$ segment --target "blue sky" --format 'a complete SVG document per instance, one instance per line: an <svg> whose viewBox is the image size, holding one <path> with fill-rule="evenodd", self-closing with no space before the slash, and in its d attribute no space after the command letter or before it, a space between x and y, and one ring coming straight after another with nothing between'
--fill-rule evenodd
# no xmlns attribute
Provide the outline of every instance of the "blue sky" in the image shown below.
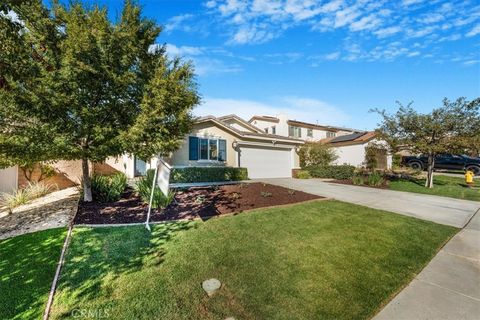
<svg viewBox="0 0 480 320"><path fill-rule="evenodd" d="M157 43L167 43L170 56L177 55L193 61L198 75L199 90L204 103L195 110L197 115L235 113L245 118L258 114L274 115L283 112L298 120L366 129L374 129L379 117L367 111L374 107L396 110L395 100L407 103L414 100L414 107L424 113L441 104L443 97L454 99L461 96L471 99L480 96L480 3L476 1L407 0L389 1L374 0L278 1L263 0L247 1L232 0L216 1L140 1L145 14L165 27ZM117 16L122 6L122 1L98 1L109 8L111 17Z"/></svg>

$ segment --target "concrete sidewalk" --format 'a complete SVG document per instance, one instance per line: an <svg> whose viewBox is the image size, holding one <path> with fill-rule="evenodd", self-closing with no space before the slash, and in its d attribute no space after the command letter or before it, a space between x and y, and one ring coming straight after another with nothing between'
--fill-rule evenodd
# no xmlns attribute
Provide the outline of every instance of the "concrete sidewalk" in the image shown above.
<svg viewBox="0 0 480 320"><path fill-rule="evenodd" d="M374 319L379 320L444 319L467 319L480 319L480 213L477 213L468 225L450 240L415 279L388 304Z"/></svg>
<svg viewBox="0 0 480 320"><path fill-rule="evenodd" d="M306 192L343 201L366 206L374 208L393 212L460 228L464 227L474 214L480 207L480 202L406 192L379 189L364 187L330 183L317 179L306 179L278 178L276 179L261 179L260 181Z"/></svg>

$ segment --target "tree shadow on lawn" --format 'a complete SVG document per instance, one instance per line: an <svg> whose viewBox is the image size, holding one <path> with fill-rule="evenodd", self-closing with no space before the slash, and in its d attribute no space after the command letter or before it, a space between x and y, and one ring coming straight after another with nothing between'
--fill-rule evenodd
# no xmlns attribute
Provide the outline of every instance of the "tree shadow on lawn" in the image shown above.
<svg viewBox="0 0 480 320"><path fill-rule="evenodd" d="M0 318L5 319L20 318L31 319L40 317L48 297L50 286L53 279L56 267L60 254L66 232L64 228L58 228L24 235L0 241Z"/></svg>
<svg viewBox="0 0 480 320"><path fill-rule="evenodd" d="M130 273L140 271L143 267L161 265L167 253L165 246L170 241L181 231L185 231L193 227L194 222L168 222L153 226L152 234L142 226L91 228L79 228L75 229L67 255L56 297L58 308L57 318L68 318L72 316L71 311L82 305L113 292L114 288L109 286L114 284L115 279Z"/></svg>

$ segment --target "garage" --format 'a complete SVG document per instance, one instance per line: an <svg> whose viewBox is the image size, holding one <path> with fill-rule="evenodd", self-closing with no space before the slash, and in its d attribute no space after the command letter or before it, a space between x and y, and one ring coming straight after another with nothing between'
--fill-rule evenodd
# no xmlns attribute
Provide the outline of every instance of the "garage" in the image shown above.
<svg viewBox="0 0 480 320"><path fill-rule="evenodd" d="M240 146L240 166L248 169L248 175L250 179L265 178L278 178L291 177L292 173L292 149L254 146Z"/></svg>

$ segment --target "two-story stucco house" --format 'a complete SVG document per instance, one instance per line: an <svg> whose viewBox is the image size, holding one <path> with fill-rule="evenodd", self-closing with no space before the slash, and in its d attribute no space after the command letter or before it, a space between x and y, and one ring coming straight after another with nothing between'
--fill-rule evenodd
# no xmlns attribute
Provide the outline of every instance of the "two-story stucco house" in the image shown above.
<svg viewBox="0 0 480 320"><path fill-rule="evenodd" d="M253 116L248 122L261 129L266 133L270 133L293 138L301 139L307 141L316 141L328 138L332 138L343 135L362 132L361 130L324 125L310 123L289 119L287 115L281 114L274 117L272 116Z"/></svg>

